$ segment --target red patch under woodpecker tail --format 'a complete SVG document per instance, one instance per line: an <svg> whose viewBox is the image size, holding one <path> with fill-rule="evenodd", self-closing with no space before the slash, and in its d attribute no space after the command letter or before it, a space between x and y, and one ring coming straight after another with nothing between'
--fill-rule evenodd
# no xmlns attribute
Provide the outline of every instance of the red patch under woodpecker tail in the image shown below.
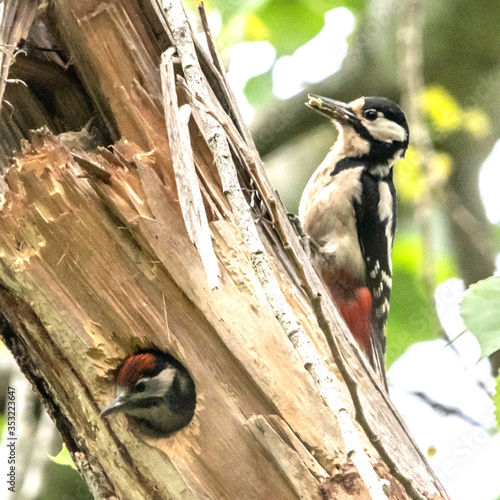
<svg viewBox="0 0 500 500"><path fill-rule="evenodd" d="M367 356L371 356L371 347L372 325L371 321L372 305L372 297L368 288L362 285L360 281L354 279L350 273L341 268L335 268L334 270L328 269L322 269L321 274L323 280L329 291L331 296L355 339L360 347Z"/></svg>
<svg viewBox="0 0 500 500"><path fill-rule="evenodd" d="M339 309L341 314L355 339L362 350L367 354L370 352L370 346L372 331L371 320L372 302L372 298L368 288L364 287L356 289L353 298L334 298L336 304Z"/></svg>

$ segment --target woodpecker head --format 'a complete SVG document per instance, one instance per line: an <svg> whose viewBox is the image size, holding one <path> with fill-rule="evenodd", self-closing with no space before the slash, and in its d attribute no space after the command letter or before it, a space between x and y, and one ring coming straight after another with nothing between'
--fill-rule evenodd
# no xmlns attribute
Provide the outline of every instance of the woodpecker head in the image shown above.
<svg viewBox="0 0 500 500"><path fill-rule="evenodd" d="M196 403L196 395L194 382L185 367L169 354L158 351L148 351L128 357L119 371L117 379L117 394L115 399L101 412L100 417L106 417L115 413L124 413L133 419L144 433L159 436L166 436L188 424L193 417Z"/></svg>
<svg viewBox="0 0 500 500"><path fill-rule="evenodd" d="M339 149L338 153L346 156L364 159L368 165L378 166L384 163L390 167L398 158L403 158L409 142L409 129L405 115L398 105L383 97L362 97L347 104L331 99L314 95L309 95L308 106L333 120L339 130L339 138L337 142Z"/></svg>

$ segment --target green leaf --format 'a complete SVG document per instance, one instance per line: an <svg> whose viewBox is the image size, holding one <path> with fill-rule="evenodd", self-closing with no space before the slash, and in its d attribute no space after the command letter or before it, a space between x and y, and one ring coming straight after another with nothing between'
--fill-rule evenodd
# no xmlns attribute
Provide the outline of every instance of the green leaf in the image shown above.
<svg viewBox="0 0 500 500"><path fill-rule="evenodd" d="M204 7L208 15L215 10L220 14L224 22L228 22L235 17L241 14L252 10L267 2L269 0L203 0ZM200 0L183 0L190 12L197 16L198 8L201 2Z"/></svg>
<svg viewBox="0 0 500 500"><path fill-rule="evenodd" d="M474 138L480 139L489 134L491 130L491 124L487 114L480 107L467 108L463 108L447 89L439 85L432 85L425 88L421 96L421 105L425 114L429 119L432 130L443 137L459 130L467 131Z"/></svg>
<svg viewBox="0 0 500 500"><path fill-rule="evenodd" d="M210 4L221 16L225 22L230 20L243 13L254 10L260 6L268 3L268 0L212 0Z"/></svg>
<svg viewBox="0 0 500 500"><path fill-rule="evenodd" d="M420 273L422 258L422 246L418 235L398 233L393 250L393 289L391 295L391 306L387 326L387 338L386 361L387 368L397 359L412 345L418 342L433 339L437 330L437 323L433 301L428 292Z"/></svg>
<svg viewBox="0 0 500 500"><path fill-rule="evenodd" d="M497 426L497 428L500 432L500 374L499 374L496 379L496 388L495 393L493 397L493 401L495 406L495 415Z"/></svg>
<svg viewBox="0 0 500 500"><path fill-rule="evenodd" d="M278 56L292 53L298 48L315 36L324 27L324 12L318 11L312 8L305 2L294 0L269 0L253 13L268 27L268 41L275 47ZM335 8L335 1L330 7Z"/></svg>
<svg viewBox="0 0 500 500"><path fill-rule="evenodd" d="M62 448L58 455L54 457L55 456L48 455L51 460L56 463L60 465L63 465L68 466L74 469L74 470L78 470L77 469L69 452L66 446L63 442Z"/></svg>
<svg viewBox="0 0 500 500"><path fill-rule="evenodd" d="M494 352L500 349L500 277L492 277L479 282L469 287L460 305L460 313L467 328L478 340L482 351L481 360Z"/></svg>
<svg viewBox="0 0 500 500"><path fill-rule="evenodd" d="M251 106L256 107L263 107L273 96L272 87L272 71L270 70L266 72L251 78L247 82L244 89L244 92Z"/></svg>
<svg viewBox="0 0 500 500"><path fill-rule="evenodd" d="M458 275L458 271L456 265L455 259L451 255L447 254L442 254L435 257L435 279L437 283L442 283L445 281Z"/></svg>

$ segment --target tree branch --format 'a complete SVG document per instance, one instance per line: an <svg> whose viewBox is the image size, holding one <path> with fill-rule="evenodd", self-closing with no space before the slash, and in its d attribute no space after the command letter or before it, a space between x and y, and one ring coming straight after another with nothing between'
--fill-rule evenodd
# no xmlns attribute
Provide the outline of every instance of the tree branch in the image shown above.
<svg viewBox="0 0 500 500"><path fill-rule="evenodd" d="M31 135L6 177L9 188L0 211L0 309L13 328L3 339L39 393L94 494L103 498L260 498L350 498L345 486L353 478L361 495L389 496L383 489L390 482L391 495L401 499L410 497L367 437L387 449L404 478L427 498L447 498L361 355L308 260L237 113L229 89L212 61L197 47L178 1L178 19L168 19L156 0L151 3L53 0L51 17L101 120L113 137L124 137L103 148L81 151L45 129ZM192 423L168 439L154 439L141 435L122 414L103 422L98 412L114 397L116 370L127 356L147 347L168 351L186 366L196 383L198 403ZM169 141L160 79L161 54L175 39L184 70L166 57L167 70L189 83L194 119L188 122L194 165L220 274L219 287L211 290L199 249L192 243L179 198L172 158L180 144ZM323 336L329 327L338 348L336 363L354 377L356 393L346 386ZM352 419L358 401L368 424L362 428ZM184 97L167 74L170 96ZM315 314L308 297L318 302L322 310ZM187 113L181 110L183 121L178 125L186 131ZM183 52L184 37L189 41L189 54ZM299 280L310 290L307 294L296 285Z"/></svg>
<svg viewBox="0 0 500 500"><path fill-rule="evenodd" d="M323 399L332 411L341 430L347 452L368 489L373 499L387 499L378 477L370 463L361 443L346 407L337 395L331 374L320 358L313 345L285 299L273 272L264 246L257 231L250 209L241 190L225 133L218 121L196 102L198 110L221 179L223 190L229 201L242 239L249 253L251 262L268 301L275 315L318 386ZM187 83L192 93L199 96L206 103L209 99L209 92L196 57L193 43L188 34L190 30L180 0L165 1L167 17L186 77Z"/></svg>

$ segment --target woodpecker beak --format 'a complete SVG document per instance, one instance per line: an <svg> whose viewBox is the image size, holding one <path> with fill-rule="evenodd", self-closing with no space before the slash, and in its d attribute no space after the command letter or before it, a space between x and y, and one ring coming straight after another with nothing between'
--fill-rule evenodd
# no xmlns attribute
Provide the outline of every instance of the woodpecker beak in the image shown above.
<svg viewBox="0 0 500 500"><path fill-rule="evenodd" d="M358 119L351 107L347 104L340 101L335 100L311 94L308 95L309 100L306 104L307 106L336 121L343 122L350 122L357 121Z"/></svg>
<svg viewBox="0 0 500 500"><path fill-rule="evenodd" d="M119 395L105 408L101 411L100 416L102 418L106 417L111 414L118 413L122 412L126 410L128 406L127 404L128 402L123 395Z"/></svg>

